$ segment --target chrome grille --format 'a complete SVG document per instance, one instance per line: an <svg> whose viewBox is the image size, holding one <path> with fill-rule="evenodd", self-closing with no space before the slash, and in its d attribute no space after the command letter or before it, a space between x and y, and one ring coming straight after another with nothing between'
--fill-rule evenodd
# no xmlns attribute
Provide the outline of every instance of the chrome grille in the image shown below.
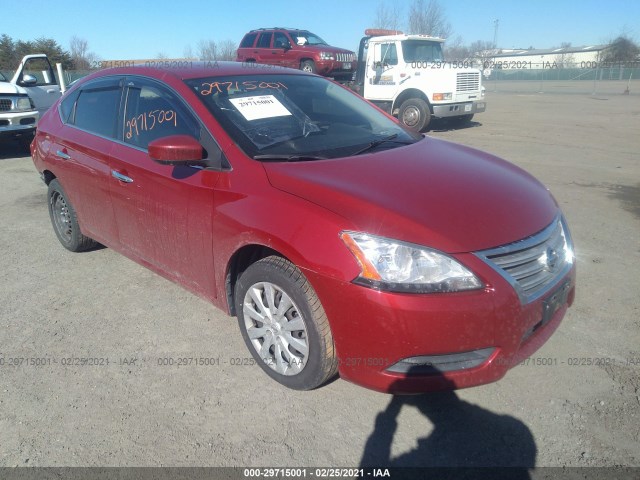
<svg viewBox="0 0 640 480"><path fill-rule="evenodd" d="M336 60L340 62L352 62L355 58L354 54L350 53L337 53L336 56Z"/></svg>
<svg viewBox="0 0 640 480"><path fill-rule="evenodd" d="M475 253L497 271L512 284L518 293L523 303L531 302L544 294L562 277L569 271L574 260L573 255L573 248L568 229L562 218L557 218L552 224L537 234L522 240L500 247Z"/></svg>
<svg viewBox="0 0 640 480"><path fill-rule="evenodd" d="M11 110L12 106L12 101L9 99L0 99L0 111L7 111Z"/></svg>
<svg viewBox="0 0 640 480"><path fill-rule="evenodd" d="M456 92L476 91L480 89L480 76L479 72L457 72L457 77Z"/></svg>

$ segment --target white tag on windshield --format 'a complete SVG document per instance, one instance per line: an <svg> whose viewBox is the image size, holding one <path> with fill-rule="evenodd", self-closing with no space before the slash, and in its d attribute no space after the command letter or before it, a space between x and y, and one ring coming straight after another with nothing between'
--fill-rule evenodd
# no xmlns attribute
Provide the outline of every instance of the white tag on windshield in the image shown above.
<svg viewBox="0 0 640 480"><path fill-rule="evenodd" d="M283 116L292 115L280 101L272 95L265 95L261 96L245 97L240 98L230 99L230 101L235 107L244 117L245 119L250 121L260 119Z"/></svg>

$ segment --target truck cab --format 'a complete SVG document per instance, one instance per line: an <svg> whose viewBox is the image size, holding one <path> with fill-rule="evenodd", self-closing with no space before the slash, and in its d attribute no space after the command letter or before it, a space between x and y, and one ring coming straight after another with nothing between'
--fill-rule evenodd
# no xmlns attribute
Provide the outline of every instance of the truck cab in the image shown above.
<svg viewBox="0 0 640 480"><path fill-rule="evenodd" d="M460 123L469 122L474 114L485 111L486 105L481 73L478 69L471 68L470 62L445 62L442 47L445 39L423 35L406 35L401 32L386 30L366 30L359 46L358 64L355 79L355 90L365 98L396 117L406 126L417 131L426 130L432 118L453 118Z"/></svg>
<svg viewBox="0 0 640 480"><path fill-rule="evenodd" d="M7 138L17 139L26 146L31 142L40 116L61 96L61 88L54 74L54 70L45 54L26 55L21 61L19 67L10 81L0 73L0 139Z"/></svg>

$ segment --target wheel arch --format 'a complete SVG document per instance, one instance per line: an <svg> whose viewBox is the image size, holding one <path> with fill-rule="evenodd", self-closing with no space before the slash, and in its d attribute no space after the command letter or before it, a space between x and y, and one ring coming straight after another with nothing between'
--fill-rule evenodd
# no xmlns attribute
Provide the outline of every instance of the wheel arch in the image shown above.
<svg viewBox="0 0 640 480"><path fill-rule="evenodd" d="M295 264L290 258L278 251L265 245L256 243L251 243L243 246L234 252L227 263L225 274L225 292L226 296L228 313L232 316L236 316L235 301L235 286L241 274L252 264L262 259L273 255L281 257Z"/></svg>
<svg viewBox="0 0 640 480"><path fill-rule="evenodd" d="M426 102L429 108L431 114L433 114L433 108L428 98L425 93L421 90L414 88L410 88L400 93L396 98L393 103L392 109L392 113L399 109L403 102L411 98L419 98Z"/></svg>
<svg viewBox="0 0 640 480"><path fill-rule="evenodd" d="M42 173L42 178L46 185L48 186L51 182L53 180L57 178L50 170L44 170Z"/></svg>

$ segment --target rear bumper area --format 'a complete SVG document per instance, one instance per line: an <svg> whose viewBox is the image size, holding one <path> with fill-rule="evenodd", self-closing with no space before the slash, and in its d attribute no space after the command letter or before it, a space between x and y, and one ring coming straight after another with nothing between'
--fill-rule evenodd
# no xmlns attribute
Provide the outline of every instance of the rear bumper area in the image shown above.
<svg viewBox="0 0 640 480"><path fill-rule="evenodd" d="M330 323L339 360L339 372L342 378L374 390L391 393L416 393L463 388L494 382L503 377L507 371L540 348L558 327L575 295L575 267L555 283L560 288L568 283L570 288L565 301L546 322L542 323L544 298L523 305L513 287L483 262L465 257L464 262L480 275L487 286L482 290L449 294L404 294L381 292L350 283L340 282L306 272L324 306Z"/></svg>

